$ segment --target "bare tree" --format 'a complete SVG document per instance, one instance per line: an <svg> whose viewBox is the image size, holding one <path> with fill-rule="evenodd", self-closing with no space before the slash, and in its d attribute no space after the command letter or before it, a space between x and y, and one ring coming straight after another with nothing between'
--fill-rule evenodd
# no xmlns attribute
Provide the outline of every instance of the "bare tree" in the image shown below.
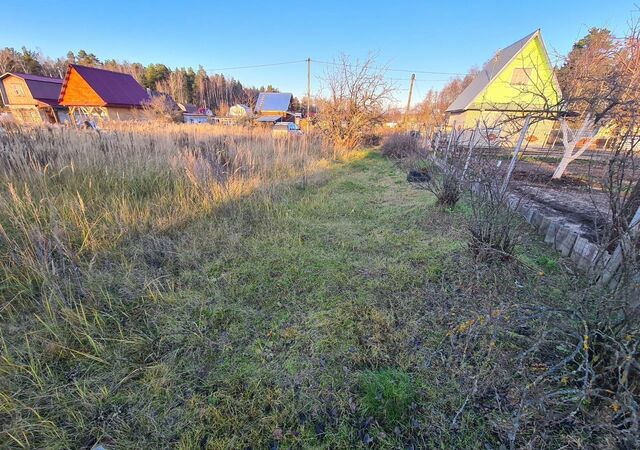
<svg viewBox="0 0 640 450"><path fill-rule="evenodd" d="M149 100L143 104L143 110L145 114L149 119L164 122L182 122L182 115L174 101L168 94L158 93L154 93Z"/></svg>
<svg viewBox="0 0 640 450"><path fill-rule="evenodd" d="M368 56L363 62L351 61L348 57L343 55L325 74L323 89L327 91L325 97L319 99L318 126L335 145L340 148L354 148L358 146L366 135L377 125L382 122L385 105L393 99L393 86L385 77L385 69L376 67L374 56Z"/></svg>
<svg viewBox="0 0 640 450"><path fill-rule="evenodd" d="M422 102L416 106L418 120L423 124L426 129L434 129L445 123L446 109L455 99L473 80L479 71L477 68L471 68L467 74L463 77L454 77L439 91L429 90Z"/></svg>

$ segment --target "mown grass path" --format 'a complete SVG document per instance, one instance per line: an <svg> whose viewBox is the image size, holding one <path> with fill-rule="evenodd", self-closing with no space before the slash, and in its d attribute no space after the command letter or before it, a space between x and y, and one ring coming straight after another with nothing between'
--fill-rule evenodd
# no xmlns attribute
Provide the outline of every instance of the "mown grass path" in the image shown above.
<svg viewBox="0 0 640 450"><path fill-rule="evenodd" d="M483 448L484 442L496 443L486 415L473 408L462 409L468 387L445 368L433 362L450 329L474 317L473 311L487 311L526 297L552 302L566 293L546 285L537 274L509 267L504 270L476 265L465 250L464 205L450 212L436 208L431 195L406 183L404 174L375 152L363 152L346 162L311 176L306 182L231 202L215 215L174 230L130 239L122 251L99 260L86 288L101 298L92 324L85 324L82 333L98 345L83 344L94 358L82 358L78 353L49 355L39 364L42 379L37 398L23 395L22 401L40 408L42 401L56 404L39 418L25 413L23 424L36 427L39 441L47 448L66 448L102 442L109 448L364 448L372 444L379 448ZM534 266L540 262L554 271L553 256L536 241L524 243L520 256ZM60 326L59 335L78 336L71 325Z"/></svg>

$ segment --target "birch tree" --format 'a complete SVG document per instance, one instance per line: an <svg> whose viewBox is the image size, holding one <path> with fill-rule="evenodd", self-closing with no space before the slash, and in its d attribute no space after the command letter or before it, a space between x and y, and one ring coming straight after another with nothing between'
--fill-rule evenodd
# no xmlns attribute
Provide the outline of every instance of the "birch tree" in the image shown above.
<svg viewBox="0 0 640 450"><path fill-rule="evenodd" d="M560 179L563 175L568 165L583 154L592 144L595 140L600 128L593 120L588 113L577 132L572 131L567 119L561 116L559 120L562 134L563 154L562 158L552 175L552 179Z"/></svg>
<svg viewBox="0 0 640 450"><path fill-rule="evenodd" d="M553 174L554 179L561 178L570 163L580 157L591 146L602 129L619 123L624 110L640 107L640 52L638 26L632 26L628 34L621 39L617 39L606 29L592 29L587 36L576 43L558 74L558 79L562 87L564 97L558 115L562 134L563 156ZM579 119L570 119L564 114L570 111L579 114ZM571 129L572 124L577 131Z"/></svg>

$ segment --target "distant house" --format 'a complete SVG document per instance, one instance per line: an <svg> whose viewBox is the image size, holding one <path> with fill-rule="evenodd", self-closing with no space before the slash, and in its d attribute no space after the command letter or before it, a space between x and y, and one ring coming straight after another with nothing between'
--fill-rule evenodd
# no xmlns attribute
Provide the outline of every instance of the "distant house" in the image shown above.
<svg viewBox="0 0 640 450"><path fill-rule="evenodd" d="M232 106L229 110L229 116L236 118L243 118L252 117L253 113L250 107L246 105L242 104L237 104Z"/></svg>
<svg viewBox="0 0 640 450"><path fill-rule="evenodd" d="M0 92L3 102L7 107L16 121L20 123L32 124L51 123L61 123L69 119L65 108L59 104L58 100L63 81L62 79L19 73L6 73L0 77Z"/></svg>
<svg viewBox="0 0 640 450"><path fill-rule="evenodd" d="M182 112L183 116L183 122L186 123L196 124L201 123L209 123L209 118L213 115L210 109L202 107L198 107L192 104L184 104L178 103L178 106Z"/></svg>
<svg viewBox="0 0 640 450"><path fill-rule="evenodd" d="M539 29L522 39L499 51L487 62L473 80L447 108L449 126L469 130L474 129L479 121L482 126L496 127L492 135L496 136L503 132L502 125L507 117L523 117L529 114L541 115L549 105L557 105L561 98L561 91ZM537 142L541 145L550 133L554 125L554 120L538 121L527 138L528 142ZM513 135L507 139L514 139Z"/></svg>
<svg viewBox="0 0 640 450"><path fill-rule="evenodd" d="M260 92L255 106L256 122L269 123L274 123L283 121L292 122L294 121L294 116L289 110L293 95L289 93Z"/></svg>
<svg viewBox="0 0 640 450"><path fill-rule="evenodd" d="M129 74L72 64L67 69L60 94L59 103L68 108L73 121L78 124L85 120L129 120L141 118L140 111L145 103L150 101L150 97L146 90Z"/></svg>

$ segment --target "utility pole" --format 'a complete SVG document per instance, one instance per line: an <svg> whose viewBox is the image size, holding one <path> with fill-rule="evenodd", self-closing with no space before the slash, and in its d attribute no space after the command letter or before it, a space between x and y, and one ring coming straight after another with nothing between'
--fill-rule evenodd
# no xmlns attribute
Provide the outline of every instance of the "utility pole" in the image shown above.
<svg viewBox="0 0 640 450"><path fill-rule="evenodd" d="M411 74L410 86L409 91L407 104L405 114L405 121L407 120L410 109L411 103L412 95L415 79L415 74Z"/></svg>
<svg viewBox="0 0 640 450"><path fill-rule="evenodd" d="M311 96L311 77L310 73L311 69L311 58L308 58L307 61L307 96L307 125L308 129L310 128Z"/></svg>

